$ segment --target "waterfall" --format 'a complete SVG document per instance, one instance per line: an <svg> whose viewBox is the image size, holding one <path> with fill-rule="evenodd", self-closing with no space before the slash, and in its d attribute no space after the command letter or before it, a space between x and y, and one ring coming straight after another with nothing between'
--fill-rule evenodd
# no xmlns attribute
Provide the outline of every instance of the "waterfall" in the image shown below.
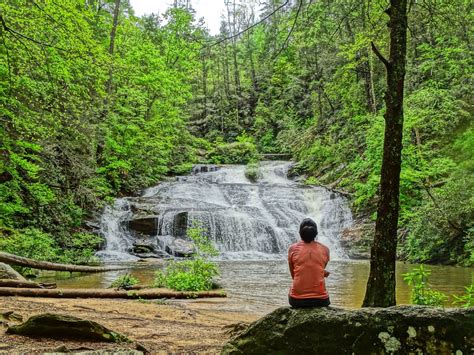
<svg viewBox="0 0 474 355"><path fill-rule="evenodd" d="M133 259L134 248L143 248L151 252L145 254L149 256L157 253L161 256L176 238L185 238L187 228L198 222L220 252L223 259L262 258L286 254L289 245L299 240L298 231L299 222L306 217L311 217L317 222L319 231L318 240L330 248L332 257L344 257L344 253L337 242L341 231L352 223L351 212L344 197L325 188L302 186L286 177L290 162L261 162L260 167L261 178L254 184L245 177L245 166L225 166L217 169L210 166L199 166L193 175L178 177L176 181L164 182L145 191L142 196L118 199L113 207L106 208L102 216L102 232L107 242L106 249L98 254L105 259Z"/></svg>

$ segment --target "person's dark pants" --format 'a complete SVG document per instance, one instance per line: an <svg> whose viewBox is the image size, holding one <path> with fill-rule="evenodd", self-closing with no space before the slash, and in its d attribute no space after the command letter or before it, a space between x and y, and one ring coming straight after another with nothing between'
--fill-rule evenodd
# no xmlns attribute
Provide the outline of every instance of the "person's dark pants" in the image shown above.
<svg viewBox="0 0 474 355"><path fill-rule="evenodd" d="M306 299L297 299L290 296L288 296L290 306L294 308L299 308L320 307L325 307L330 305L330 301L329 298L323 299L310 298Z"/></svg>

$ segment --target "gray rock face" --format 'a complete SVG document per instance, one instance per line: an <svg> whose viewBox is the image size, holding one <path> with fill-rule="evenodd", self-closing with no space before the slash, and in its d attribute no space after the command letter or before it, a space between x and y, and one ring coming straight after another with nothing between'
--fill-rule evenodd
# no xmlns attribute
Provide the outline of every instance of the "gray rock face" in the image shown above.
<svg viewBox="0 0 474 355"><path fill-rule="evenodd" d="M418 306L398 306L387 308L368 308L357 310L347 310L328 307L303 309L280 308L251 324L249 328L225 344L222 354L459 354L474 354L474 308L464 309L447 309Z"/></svg>
<svg viewBox="0 0 474 355"><path fill-rule="evenodd" d="M169 244L166 248L166 252L174 256L181 257L188 257L195 253L195 246L193 242L191 241L177 238L173 240L171 244Z"/></svg>
<svg viewBox="0 0 474 355"><path fill-rule="evenodd" d="M157 234L158 224L158 218L154 216L149 216L151 217L146 217L138 218L127 221L128 228L133 231L137 232L143 235L153 236Z"/></svg>

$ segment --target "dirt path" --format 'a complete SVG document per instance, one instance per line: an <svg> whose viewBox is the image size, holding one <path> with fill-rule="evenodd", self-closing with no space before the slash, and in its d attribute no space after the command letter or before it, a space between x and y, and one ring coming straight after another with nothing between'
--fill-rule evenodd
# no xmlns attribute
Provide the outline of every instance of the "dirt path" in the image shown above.
<svg viewBox="0 0 474 355"><path fill-rule="evenodd" d="M78 299L59 299L4 297L0 297L0 312L13 311L23 316L24 320L33 315L45 312L66 314L93 320L127 336L131 339L142 344L153 354L184 353L188 354L201 353L219 353L222 344L230 337L229 330L231 325L241 322L251 322L258 318L258 315L218 309L223 301L219 299L148 301L122 300ZM63 346L70 350L123 349L136 349L136 344L123 344L93 343L75 340L62 341L42 338L36 339L21 336L7 335L3 327L0 331L0 353L13 354L25 354L49 352L53 352Z"/></svg>

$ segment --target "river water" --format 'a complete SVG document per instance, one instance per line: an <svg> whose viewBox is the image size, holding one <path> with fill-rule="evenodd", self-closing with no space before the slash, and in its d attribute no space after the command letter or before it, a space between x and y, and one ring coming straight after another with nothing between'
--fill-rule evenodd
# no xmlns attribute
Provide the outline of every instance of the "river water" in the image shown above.
<svg viewBox="0 0 474 355"><path fill-rule="evenodd" d="M218 261L221 272L221 283L229 295L226 299L211 300L216 308L233 311L239 311L260 314L268 313L278 307L287 305L287 294L291 281L286 260L281 258L272 260L232 260ZM329 262L328 269L332 274L327 278L327 287L330 294L332 305L350 308L357 308L361 305L364 295L369 269L369 262L345 259L340 259ZM474 283L474 269L470 268L447 266L429 266L432 272L430 283L436 289L450 295L463 293L463 287ZM126 271L115 271L111 272L72 277L66 274L64 279L55 279L59 287L70 288L82 288L109 287L111 282ZM417 265L397 263L397 304L409 304L409 288L403 280L401 274L409 271ZM153 279L154 272L162 268L157 265L145 265L138 263L131 263L129 272L139 279L142 284L150 284ZM196 300L192 302L205 302L202 300ZM43 280L49 280L46 276Z"/></svg>
<svg viewBox="0 0 474 355"><path fill-rule="evenodd" d="M341 195L320 187L305 187L287 178L289 162L263 162L260 168L260 177L257 182L250 182L244 175L245 166L232 166L217 168L209 166L199 167L193 175L178 178L148 189L141 196L117 199L114 205L106 208L101 219L102 232L107 241L106 249L97 254L107 263L129 263L129 271L144 284L151 284L155 272L161 268L162 264L137 262L137 254L133 252L137 240L150 246L158 254L164 254L169 243L181 238L197 220L220 252L217 262L221 271L221 283L228 293L228 299L214 301L198 299L193 302L215 302L214 307L222 309L264 314L278 307L287 305L287 294L291 281L285 255L289 245L299 239L297 232L300 221L306 217L311 217L317 222L319 229L318 239L330 248L332 259L327 268L331 273L327 280L327 285L333 305L351 308L361 307L369 271L369 261L348 260L345 252L339 245L339 237L343 229L351 226L352 218L346 199ZM450 295L462 293L464 287L474 282L474 268L431 266L432 275L429 280L434 288ZM60 288L109 287L113 280L127 271L117 271L55 280ZM402 304L409 303L409 288L400 276L415 266L402 263L397 263L397 303ZM144 234L137 233L129 228L129 220L142 219L153 222L151 230Z"/></svg>

